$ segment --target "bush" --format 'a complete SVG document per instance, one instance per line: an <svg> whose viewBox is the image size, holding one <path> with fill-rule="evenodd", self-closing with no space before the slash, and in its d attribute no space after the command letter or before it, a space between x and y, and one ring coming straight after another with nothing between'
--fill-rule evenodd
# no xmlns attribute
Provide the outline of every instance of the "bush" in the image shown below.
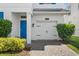
<svg viewBox="0 0 79 59"><path fill-rule="evenodd" d="M7 37L11 32L12 23L8 20L0 19L0 37Z"/></svg>
<svg viewBox="0 0 79 59"><path fill-rule="evenodd" d="M58 34L60 38L64 40L65 39L67 39L71 37L75 30L75 25L73 24L58 24L57 27Z"/></svg>
<svg viewBox="0 0 79 59"><path fill-rule="evenodd" d="M26 40L25 39L15 38L0 38L0 52L4 52L11 51L13 52L18 51L22 51L25 47Z"/></svg>

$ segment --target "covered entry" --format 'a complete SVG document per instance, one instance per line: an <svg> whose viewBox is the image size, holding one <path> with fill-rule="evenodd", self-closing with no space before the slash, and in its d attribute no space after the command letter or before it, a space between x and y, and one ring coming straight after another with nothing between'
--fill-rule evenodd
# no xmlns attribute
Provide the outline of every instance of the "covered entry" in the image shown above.
<svg viewBox="0 0 79 59"><path fill-rule="evenodd" d="M27 38L27 22L26 13L21 12L23 13L19 12L13 12L12 15L12 31L11 35L14 37Z"/></svg>

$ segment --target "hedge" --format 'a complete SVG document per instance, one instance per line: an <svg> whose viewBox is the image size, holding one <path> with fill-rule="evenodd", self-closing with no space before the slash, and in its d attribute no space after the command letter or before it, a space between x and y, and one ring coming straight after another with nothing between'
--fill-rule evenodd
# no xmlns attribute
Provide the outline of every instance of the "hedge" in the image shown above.
<svg viewBox="0 0 79 59"><path fill-rule="evenodd" d="M26 40L25 39L15 38L0 38L0 52L4 52L11 51L13 52L18 51L22 51L25 47Z"/></svg>
<svg viewBox="0 0 79 59"><path fill-rule="evenodd" d="M73 24L58 24L56 28L57 28L58 34L60 38L64 40L64 39L68 39L69 38L74 34L75 30L75 25Z"/></svg>
<svg viewBox="0 0 79 59"><path fill-rule="evenodd" d="M12 25L11 21L10 21L6 19L0 19L0 37L6 37L10 34L12 29Z"/></svg>

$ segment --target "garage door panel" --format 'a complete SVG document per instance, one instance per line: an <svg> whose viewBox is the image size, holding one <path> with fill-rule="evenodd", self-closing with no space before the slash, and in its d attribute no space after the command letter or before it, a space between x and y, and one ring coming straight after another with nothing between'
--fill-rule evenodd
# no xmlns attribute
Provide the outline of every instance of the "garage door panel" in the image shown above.
<svg viewBox="0 0 79 59"><path fill-rule="evenodd" d="M45 14L43 18L42 16L44 15L38 15L36 18L36 15L34 19L33 17L34 27L32 27L32 40L44 40L42 39L47 40L51 40L59 38L58 37L57 28L56 30L57 23L57 19L53 19L52 17L54 16L50 17L52 16L49 16L50 20L45 20L44 18L48 16L46 15L45 17Z"/></svg>

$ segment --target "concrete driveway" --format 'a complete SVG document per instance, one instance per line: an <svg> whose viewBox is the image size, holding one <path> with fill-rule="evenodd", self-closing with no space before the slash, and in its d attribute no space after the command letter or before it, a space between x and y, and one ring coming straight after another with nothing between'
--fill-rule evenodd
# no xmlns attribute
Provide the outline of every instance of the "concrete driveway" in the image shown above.
<svg viewBox="0 0 79 59"><path fill-rule="evenodd" d="M63 45L62 41L54 40L32 40L32 48L30 52L30 55L33 56L73 56L78 55L76 53L69 48L64 44Z"/></svg>

